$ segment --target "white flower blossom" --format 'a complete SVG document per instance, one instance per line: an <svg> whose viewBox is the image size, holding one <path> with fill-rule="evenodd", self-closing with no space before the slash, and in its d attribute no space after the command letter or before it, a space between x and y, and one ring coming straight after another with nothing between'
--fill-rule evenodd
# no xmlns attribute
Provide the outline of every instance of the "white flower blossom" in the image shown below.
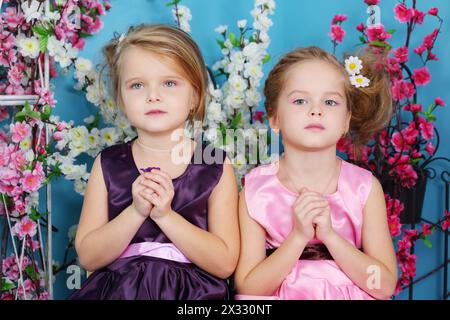
<svg viewBox="0 0 450 320"><path fill-rule="evenodd" d="M226 25L221 25L217 27L214 31L220 34L223 34L227 32L228 26Z"/></svg>
<svg viewBox="0 0 450 320"><path fill-rule="evenodd" d="M38 1L34 0L29 0L27 1L23 1L21 4L21 8L26 20L26 22L30 22L33 19L40 19L44 8L44 4Z"/></svg>
<svg viewBox="0 0 450 320"><path fill-rule="evenodd" d="M100 135L103 143L109 146L114 145L117 141L119 137L116 128L104 128L100 130Z"/></svg>
<svg viewBox="0 0 450 320"><path fill-rule="evenodd" d="M237 23L238 28L243 29L245 28L247 24L247 20L243 19L244 20L239 20Z"/></svg>
<svg viewBox="0 0 450 320"><path fill-rule="evenodd" d="M231 75L229 79L230 84L233 89L239 92L241 92L245 91L248 87L247 81L240 76L238 75Z"/></svg>
<svg viewBox="0 0 450 320"><path fill-rule="evenodd" d="M175 6L172 10L173 17L175 21L175 22L179 22L180 26L181 29L186 32L190 32L191 31L190 27L189 22L192 18L192 16L191 12L189 8L183 5L178 5L177 8L178 10L175 9Z"/></svg>
<svg viewBox="0 0 450 320"><path fill-rule="evenodd" d="M16 39L16 44L19 50L19 51L23 57L37 58L38 57L40 52L39 41L36 37L32 36L33 37L26 37L22 34L20 34Z"/></svg>

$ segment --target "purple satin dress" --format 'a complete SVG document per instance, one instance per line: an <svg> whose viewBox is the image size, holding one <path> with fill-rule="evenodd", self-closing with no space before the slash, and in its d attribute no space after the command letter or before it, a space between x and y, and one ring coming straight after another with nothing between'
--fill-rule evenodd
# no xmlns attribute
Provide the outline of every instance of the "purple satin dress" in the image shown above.
<svg viewBox="0 0 450 320"><path fill-rule="evenodd" d="M216 277L201 269L194 264L166 254L168 250L160 247L171 247L178 256L182 255L155 223L149 217L142 225L132 240L127 252L107 266L95 271L86 281L81 288L70 295L69 299L135 299L144 300L163 299L168 300L229 299L230 295L227 281ZM172 209L181 215L187 220L200 228L207 230L208 198L219 181L223 171L224 151L199 142L189 165L182 175L172 180L176 192L172 202ZM131 185L140 174L133 158L131 147L133 140L129 142L109 147L101 151L101 163L103 175L108 193L108 210L109 220L113 219L132 203ZM153 245L157 244L159 252L163 252L163 257L150 253L146 255L139 252L147 244ZM211 155L217 160L213 163L206 161L196 161L201 158L201 153ZM155 251L151 247L148 251Z"/></svg>

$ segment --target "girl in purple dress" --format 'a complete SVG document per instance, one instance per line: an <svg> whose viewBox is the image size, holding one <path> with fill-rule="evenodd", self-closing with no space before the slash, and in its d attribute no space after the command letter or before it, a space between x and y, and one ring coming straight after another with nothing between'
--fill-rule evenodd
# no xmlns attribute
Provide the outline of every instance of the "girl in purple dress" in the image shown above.
<svg viewBox="0 0 450 320"><path fill-rule="evenodd" d="M279 161L253 169L245 177L245 186L241 194L239 209L241 229L241 255L235 276L239 299L387 299L393 294L397 281L397 270L395 252L389 232L384 195L380 184L370 171L345 161L336 156L337 143L344 137L350 137L359 156L362 148L374 134L388 123L392 110L389 79L383 69L383 53L366 52L360 57L349 57L343 65L332 55L316 47L296 49L285 55L269 74L265 84L265 104L272 129L281 132L285 149Z"/></svg>
<svg viewBox="0 0 450 320"><path fill-rule="evenodd" d="M163 25L142 25L130 29L127 34L111 41L104 49L111 75L112 87L118 104L138 133L137 137L129 142L108 147L95 159L86 191L75 243L81 265L92 273L82 287L71 295L71 299L229 299L229 291L226 279L234 272L239 252L239 234L237 218L237 185L232 166L223 151L187 137L182 133L186 122L201 121L204 115L207 72L199 49L189 35L179 29Z"/></svg>

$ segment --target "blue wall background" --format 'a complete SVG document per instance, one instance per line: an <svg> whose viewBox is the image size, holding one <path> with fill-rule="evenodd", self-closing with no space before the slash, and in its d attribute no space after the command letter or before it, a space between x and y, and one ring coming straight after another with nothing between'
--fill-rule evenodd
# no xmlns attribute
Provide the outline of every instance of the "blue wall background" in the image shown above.
<svg viewBox="0 0 450 320"><path fill-rule="evenodd" d="M337 55L341 59L342 53L354 50L358 37L355 27L359 22L367 22L366 6L362 0L339 1L335 0L278 0L275 15L271 17L274 23L269 32L271 43L268 51L273 59L263 67L266 75L282 54L298 46L317 45L328 50L333 50L328 34L333 14L340 13L348 15L348 20L342 25L347 32L343 45L338 46ZM418 90L419 102L428 105L438 96L442 97L449 106L438 110L436 124L442 139L440 148L435 156L449 156L450 116L450 31L448 25L450 18L450 2L445 0L418 1L418 8L426 12L430 7L437 6L444 23L435 51L440 61L428 63L432 76L432 84ZM222 56L215 40L219 35L213 31L218 25L225 24L237 31L236 22L240 19L247 19L250 25L252 18L250 14L254 1L250 0L241 1L219 0L212 1L202 0L183 0L182 4L187 5L191 10L193 17L191 21L191 34L200 46L208 65L212 66ZM103 18L104 27L100 33L88 40L85 49L80 55L98 63L102 62L101 47L112 37L114 32L125 32L129 25L140 23L173 23L170 9L165 6L167 0L140 0L126 1L112 0L113 9ZM54 224L61 230L54 235L54 259L62 263L66 243L68 228L78 222L83 198L73 191L73 186L71 182L60 179L53 184L53 214ZM82 93L73 89L74 82L70 76L62 76L54 81L58 103L55 113L65 120L73 119L76 125L83 123L83 119L96 111L95 107L89 104ZM430 250L420 240L415 250L418 256L417 277L425 274L443 261L443 234L437 232L429 238L434 247ZM423 214L428 220L437 221L443 214L445 197L442 183L430 180L427 189ZM395 48L405 41L406 25L398 23L394 18L393 8L397 1L393 0L381 0L381 21L389 29L397 29L392 42ZM415 286L414 299L438 299L442 298L443 282L443 274L442 270ZM424 35L429 34L437 25L437 20L426 16L424 24L417 27L411 42L412 48L420 44ZM57 275L55 285L55 299L64 299L72 292L66 288L67 273L62 272ZM419 60L412 54L412 68L420 67ZM407 291L403 291L396 299L407 299ZM434 167L440 172L444 166L437 162ZM69 257L75 257L73 251ZM92 162L89 158L89 168Z"/></svg>

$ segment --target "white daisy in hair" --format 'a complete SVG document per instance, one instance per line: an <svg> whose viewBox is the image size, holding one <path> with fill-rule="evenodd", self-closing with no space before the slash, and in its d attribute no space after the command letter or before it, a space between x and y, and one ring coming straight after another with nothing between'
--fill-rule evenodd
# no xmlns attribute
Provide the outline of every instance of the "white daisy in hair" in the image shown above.
<svg viewBox="0 0 450 320"><path fill-rule="evenodd" d="M345 67L347 71L350 75L355 75L359 73L363 67L362 65L362 61L357 57L353 56L351 56L345 60Z"/></svg>
<svg viewBox="0 0 450 320"><path fill-rule="evenodd" d="M350 77L351 84L358 88L361 87L367 87L370 83L370 79L367 78L361 75L354 75Z"/></svg>

